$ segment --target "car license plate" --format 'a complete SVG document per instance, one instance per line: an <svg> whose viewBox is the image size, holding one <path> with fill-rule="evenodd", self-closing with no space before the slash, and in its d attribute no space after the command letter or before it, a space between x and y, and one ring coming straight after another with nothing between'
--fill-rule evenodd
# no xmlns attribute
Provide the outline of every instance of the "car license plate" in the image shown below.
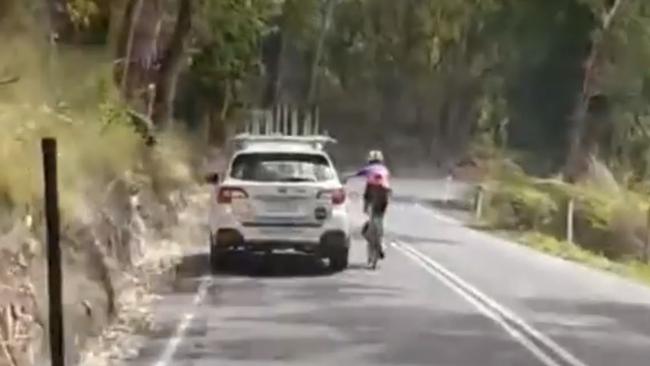
<svg viewBox="0 0 650 366"><path fill-rule="evenodd" d="M291 212L295 212L298 210L298 206L296 202L271 202L273 203L268 203L266 206L268 212L279 213Z"/></svg>
<svg viewBox="0 0 650 366"><path fill-rule="evenodd" d="M260 228L260 233L264 235L272 236L276 236L280 235L282 236L295 235L301 233L301 232L300 228L292 227L266 227L264 228Z"/></svg>

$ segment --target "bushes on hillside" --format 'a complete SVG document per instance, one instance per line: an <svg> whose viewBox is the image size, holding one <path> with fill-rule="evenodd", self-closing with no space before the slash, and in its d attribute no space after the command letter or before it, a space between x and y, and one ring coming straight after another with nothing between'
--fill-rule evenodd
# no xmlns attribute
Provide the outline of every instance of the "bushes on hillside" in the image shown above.
<svg viewBox="0 0 650 366"><path fill-rule="evenodd" d="M537 179L527 176L518 170L500 167L492 170L495 174L485 182L486 201L484 218L490 225L500 229L539 232L562 240L566 238L568 203L571 198L574 203L574 241L579 245L594 252L616 259L640 259L644 257L645 241L648 233L647 220L648 201L647 197L631 192L614 193L591 186L572 186L558 179Z"/></svg>

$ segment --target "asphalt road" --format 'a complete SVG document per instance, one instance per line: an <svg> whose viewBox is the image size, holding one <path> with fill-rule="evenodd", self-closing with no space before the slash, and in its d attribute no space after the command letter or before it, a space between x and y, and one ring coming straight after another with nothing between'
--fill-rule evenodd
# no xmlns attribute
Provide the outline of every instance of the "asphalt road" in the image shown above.
<svg viewBox="0 0 650 366"><path fill-rule="evenodd" d="M489 366L530 365L565 366L646 366L650 364L650 289L611 275L553 258L463 227L457 222L416 203L394 203L387 219L389 234L388 256L376 272L365 269L365 248L359 237L354 241L350 269L340 273L330 273L322 263L302 255L276 254L269 258L241 256L233 259L224 274L209 275L206 253L189 254L179 268L177 280L161 293L162 297L155 310L155 330L139 336L142 344L138 355L125 363L129 366L206 365L474 365ZM358 213L359 205L353 204L351 210ZM362 217L355 216L358 225Z"/></svg>

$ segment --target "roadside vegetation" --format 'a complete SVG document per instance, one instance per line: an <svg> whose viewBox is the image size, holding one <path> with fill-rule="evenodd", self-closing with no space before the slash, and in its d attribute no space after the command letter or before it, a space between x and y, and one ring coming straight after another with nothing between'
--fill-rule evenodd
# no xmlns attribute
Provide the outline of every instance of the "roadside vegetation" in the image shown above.
<svg viewBox="0 0 650 366"><path fill-rule="evenodd" d="M476 226L481 229L494 231L523 244L546 253L632 278L650 284L650 264L647 259L650 254L650 227L648 221L650 198L646 193L610 184L607 188L589 183L569 184L558 178L537 178L526 175L515 163L500 161L491 165L489 176L481 183L484 190L484 208L482 216ZM568 218L571 199L573 203L573 236L570 243Z"/></svg>
<svg viewBox="0 0 650 366"><path fill-rule="evenodd" d="M522 58L511 58L506 68L496 68L500 89L491 89L496 97L480 105L476 128L464 162L470 162L481 174L486 196L481 225L486 229L499 230L534 248L568 259L629 276L650 283L648 260L650 191L648 187L650 136L648 132L648 97L650 50L647 40L650 33L650 9L646 2L633 0L587 1L558 0L496 6L497 12L509 10L510 25L515 25L519 19L527 22L505 31L509 42L498 41L496 47L503 51L514 45ZM573 235L571 243L567 242L567 213L570 200L573 204ZM539 16L527 17L527 11L536 11Z"/></svg>
<svg viewBox="0 0 650 366"><path fill-rule="evenodd" d="M120 319L120 294L155 249L176 241L187 196L197 193L204 156L213 156L253 108L267 108L282 103L320 109L322 125L341 142L333 154L342 165L361 160L368 149L381 148L398 174L400 167L447 171L460 164L477 166L487 188L485 222L489 227L523 235L522 240L541 250L639 278L648 279L645 250L648 234L647 214L650 203L650 3L645 0L219 0L1 0L0 5L0 262L0 284L21 291L4 290L0 310L25 328L15 335L0 321L0 356L19 366L46 355L42 227L42 196L39 139L47 134L58 138L60 146L60 179L66 263L69 334L82 347L86 340L99 334L110 320ZM575 244L565 243L565 214L569 197L575 200Z"/></svg>
<svg viewBox="0 0 650 366"><path fill-rule="evenodd" d="M63 251L66 340L70 363L78 359L89 339L100 335L107 324L130 318L125 314L130 297L145 295L147 276L168 266L152 262L151 254L164 249L171 253L181 239L176 231L177 212L184 209L179 194L191 194L197 185L192 170L191 150L183 134L167 131L158 133L159 144L148 148L141 133L137 131L128 112L130 108L120 96L110 78L110 61L95 47L68 45L54 51L43 41L48 33L41 27L43 16L26 1L2 2L0 13L0 42L4 46L0 58L0 77L9 81L0 86L0 284L0 312L3 320L0 324L0 363L10 365L33 365L41 362L48 354L47 309L43 204L43 188L40 138L47 136L56 137L59 148L59 185ZM127 321L122 326L133 327L135 322Z"/></svg>

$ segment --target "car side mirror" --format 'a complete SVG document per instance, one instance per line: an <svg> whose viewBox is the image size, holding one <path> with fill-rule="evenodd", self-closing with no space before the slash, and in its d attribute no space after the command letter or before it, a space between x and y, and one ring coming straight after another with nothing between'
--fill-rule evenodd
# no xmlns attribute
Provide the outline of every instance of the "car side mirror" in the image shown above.
<svg viewBox="0 0 650 366"><path fill-rule="evenodd" d="M210 173L205 176L205 182L208 184L212 184L214 185L219 183L219 179L220 177L218 173Z"/></svg>

